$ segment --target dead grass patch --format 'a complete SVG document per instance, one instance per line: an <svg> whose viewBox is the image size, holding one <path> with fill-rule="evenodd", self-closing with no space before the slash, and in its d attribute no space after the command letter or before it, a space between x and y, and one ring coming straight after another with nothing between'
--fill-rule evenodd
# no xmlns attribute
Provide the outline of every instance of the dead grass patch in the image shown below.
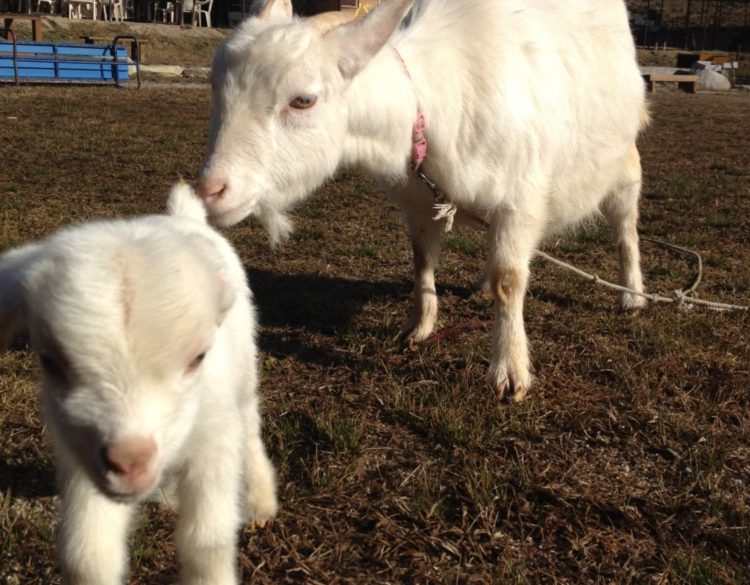
<svg viewBox="0 0 750 585"><path fill-rule="evenodd" d="M265 432L278 471L282 510L277 521L259 531L245 531L240 539L244 583L742 583L748 581L750 452L750 347L747 314L716 314L654 305L635 315L616 313L613 294L536 261L525 313L538 381L525 405L502 408L485 386L492 306L470 291L483 266L482 233L462 229L450 236L438 276L441 310L438 333L416 348L402 348L394 339L410 305L410 246L396 213L365 177L344 173L298 210L296 236L273 252L258 224L248 221L227 231L246 263L260 312ZM0 243L3 248L43 235L71 221L160 211L169 186L180 175L193 180L205 149L210 97L207 89L146 88L140 92L60 87L1 89ZM750 96L693 94L664 90L653 97L654 121L641 142L645 171L641 231L696 249L705 257L706 271L700 290L704 296L747 305L750 295L750 166ZM36 406L34 361L23 347L0 358L0 578L45 585L56 582L53 547L55 508L52 464ZM156 585L176 579L172 514L149 506L133 539L133 583ZM605 277L616 274L612 248L601 228L549 242L546 249ZM650 290L672 290L688 281L690 266L677 255L643 244L645 279Z"/></svg>

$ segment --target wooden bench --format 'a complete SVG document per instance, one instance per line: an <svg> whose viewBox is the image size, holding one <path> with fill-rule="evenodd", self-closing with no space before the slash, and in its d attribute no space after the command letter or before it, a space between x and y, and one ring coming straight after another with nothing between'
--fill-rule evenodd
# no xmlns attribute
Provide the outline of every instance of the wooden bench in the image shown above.
<svg viewBox="0 0 750 585"><path fill-rule="evenodd" d="M699 79L697 75L687 74L683 75L675 74L649 73L651 74L644 74L643 77L647 85L648 92L654 92L656 87L656 82L676 82L679 88L689 93L695 93L697 84Z"/></svg>
<svg viewBox="0 0 750 585"><path fill-rule="evenodd" d="M5 30L13 30L14 20L22 19L31 20L32 32L33 41L42 41L42 21L41 14L7 13L0 13L0 18L3 22ZM9 40L9 36L7 32L3 35L6 40Z"/></svg>
<svg viewBox="0 0 750 585"><path fill-rule="evenodd" d="M149 42L147 39L138 39L136 40L129 40L130 46L130 58L143 64L145 51L143 46ZM85 35L81 35L80 37L84 42L86 44L110 44L112 41L111 37L106 38L97 36Z"/></svg>

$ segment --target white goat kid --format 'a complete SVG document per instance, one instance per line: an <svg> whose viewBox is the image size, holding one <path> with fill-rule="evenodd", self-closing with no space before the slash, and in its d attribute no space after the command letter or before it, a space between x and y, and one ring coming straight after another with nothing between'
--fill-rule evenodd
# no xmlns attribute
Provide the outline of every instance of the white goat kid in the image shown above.
<svg viewBox="0 0 750 585"><path fill-rule="evenodd" d="M413 244L415 271L415 308L403 332L413 340L423 340L433 331L437 313L434 279L444 221L434 221L433 195L409 169L412 156L412 129L418 109L426 116L428 151L422 169L458 209L458 218L481 217L489 223L487 274L497 304L489 382L501 394L521 401L532 380L522 310L531 256L543 237L601 211L613 227L618 251L621 284L641 292L642 286L636 225L641 173L635 139L646 118L643 87L623 0L584 0L572 2L539 0L425 0L415 5L408 26L398 28L413 0L387 0L360 21L345 23L292 18L288 0L268 0L259 17L246 20L217 53L213 70L214 104L208 155L201 173L199 191L215 224L230 225L252 213L259 216L275 240L290 229L283 211L307 195L343 165L361 166L390 184L389 195L403 210ZM626 292L619 300L624 309L642 306L643 298Z"/></svg>
<svg viewBox="0 0 750 585"><path fill-rule="evenodd" d="M113 585L123 583L127 572L127 536L136 505L162 486L174 487L179 515L177 537L184 583L225 585L236 584L236 541L243 514L259 524L273 517L277 509L274 472L261 441L258 407L254 309L241 262L226 240L206 224L204 207L188 186L175 186L169 200L170 216L156 216L92 223L65 229L43 241L12 250L0 256L0 321L3 347L14 329L26 325L42 368L41 403L56 448L62 503L58 542L63 582L76 585Z"/></svg>

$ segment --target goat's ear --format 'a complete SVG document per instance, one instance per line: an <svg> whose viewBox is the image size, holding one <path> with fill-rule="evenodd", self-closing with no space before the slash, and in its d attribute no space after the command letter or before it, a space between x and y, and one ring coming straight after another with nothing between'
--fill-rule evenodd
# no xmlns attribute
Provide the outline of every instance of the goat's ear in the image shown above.
<svg viewBox="0 0 750 585"><path fill-rule="evenodd" d="M10 344L14 335L26 326L26 314L23 295L23 280L26 273L33 263L39 258L42 247L40 244L31 244L11 250L0 256L0 351L4 351Z"/></svg>
<svg viewBox="0 0 750 585"><path fill-rule="evenodd" d="M201 233L194 233L189 235L187 241L193 245L198 259L205 264L209 278L213 280L213 291L215 291L216 313L215 322L217 326L221 325L227 313L233 305L236 299L236 294L230 278L229 268L215 242Z"/></svg>
<svg viewBox="0 0 750 585"><path fill-rule="evenodd" d="M262 20L283 19L288 20L292 18L293 12L292 4L290 0L267 0L265 4L258 14L258 18Z"/></svg>
<svg viewBox="0 0 750 585"><path fill-rule="evenodd" d="M180 178L179 182L173 185L170 191L167 201L167 214L171 216L184 217L190 218L202 223L206 223L207 213L206 209L202 201L198 197L193 188L187 184Z"/></svg>
<svg viewBox="0 0 750 585"><path fill-rule="evenodd" d="M325 35L326 39L335 44L339 55L338 67L345 79L350 79L357 75L377 52L385 45L411 7L414 0L388 0L367 14L364 19L346 24L334 29Z"/></svg>

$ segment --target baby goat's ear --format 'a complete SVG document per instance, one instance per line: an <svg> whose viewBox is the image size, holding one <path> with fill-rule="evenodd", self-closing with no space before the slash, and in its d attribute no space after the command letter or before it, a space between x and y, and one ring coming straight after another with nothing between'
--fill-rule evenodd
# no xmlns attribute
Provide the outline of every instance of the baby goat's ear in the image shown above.
<svg viewBox="0 0 750 585"><path fill-rule="evenodd" d="M167 214L173 216L190 218L202 223L206 223L207 212L204 205L191 186L181 180L171 188L167 202Z"/></svg>
<svg viewBox="0 0 750 585"><path fill-rule="evenodd" d="M217 318L217 326L221 324L229 310L235 302L236 296L235 292L229 281L225 272L220 272L217 276L218 281L219 301L219 312Z"/></svg>
<svg viewBox="0 0 750 585"><path fill-rule="evenodd" d="M43 246L39 244L31 244L8 251L0 256L0 351L7 349L16 333L27 326L23 290L23 283L24 277L31 266L40 258Z"/></svg>
<svg viewBox="0 0 750 585"><path fill-rule="evenodd" d="M216 243L202 233L193 233L188 236L188 240L193 247L199 259L208 269L209 278L213 280L214 290L217 294L216 303L217 310L216 319L216 325L220 326L236 299L236 294L231 279L229 268Z"/></svg>

